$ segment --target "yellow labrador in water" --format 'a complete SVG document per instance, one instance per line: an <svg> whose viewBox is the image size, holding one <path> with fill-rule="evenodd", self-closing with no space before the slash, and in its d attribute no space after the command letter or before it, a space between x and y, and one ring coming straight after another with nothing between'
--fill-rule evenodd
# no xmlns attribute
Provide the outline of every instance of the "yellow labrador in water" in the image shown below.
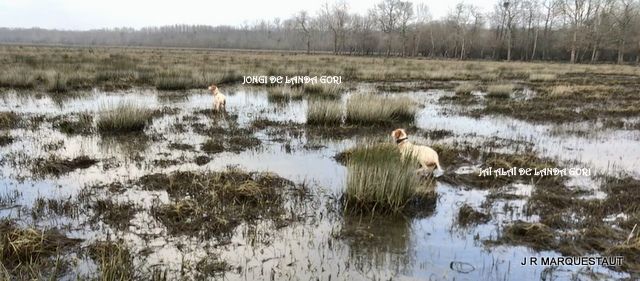
<svg viewBox="0 0 640 281"><path fill-rule="evenodd" d="M421 170L431 172L436 168L440 171L442 171L439 161L439 158L437 152L431 148L427 146L419 145L415 145L411 143L408 139L408 135L404 129L397 129L392 131L391 135L395 141L399 148L403 156L408 155L415 156L421 166Z"/></svg>
<svg viewBox="0 0 640 281"><path fill-rule="evenodd" d="M220 92L215 84L211 84L208 89L211 91L214 98L214 107L215 111L220 111L221 109L225 110L226 108L226 96L221 93Z"/></svg>

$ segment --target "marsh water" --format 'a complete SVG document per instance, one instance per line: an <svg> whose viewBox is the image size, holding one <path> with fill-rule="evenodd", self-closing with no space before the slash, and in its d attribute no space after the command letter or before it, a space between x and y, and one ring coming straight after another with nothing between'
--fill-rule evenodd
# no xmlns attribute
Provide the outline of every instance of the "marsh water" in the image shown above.
<svg viewBox="0 0 640 281"><path fill-rule="evenodd" d="M145 133L155 138L110 138L96 134L67 136L47 121L7 131L17 140L0 149L2 157L0 194L20 193L11 206L0 210L0 217L17 218L20 224L62 228L68 236L83 239L83 245L109 238L121 238L132 248L138 262L153 266L161 265L171 269L170 276L179 276L186 264L194 264L207 255L215 255L235 268L224 273L224 280L390 280L509 280L616 279L630 276L605 268L520 266L521 259L531 256L559 256L557 252L538 252L526 247L506 245L488 246L482 241L496 239L505 224L517 220L536 222L537 217L524 215L525 200L495 200L489 209L493 218L489 222L463 228L455 222L459 207L464 203L479 209L490 191L436 182L437 201L431 210L419 217L344 216L337 202L345 185L347 170L333 156L366 138L388 141L389 132L348 136L319 136L303 126L298 129L273 133L268 129L254 130L253 135L262 141L259 147L238 152L225 152L209 155L211 161L204 165L194 164L194 158L206 154L197 148L208 138L193 131L193 124L226 123L225 118L234 118L240 127L247 127L257 118L303 125L306 119L307 100L279 102L270 101L264 89L238 87L227 90L227 112L234 117L214 117L196 112L211 108L211 96L204 91L171 93L142 89L108 92L97 90L58 99L45 94L8 91L0 95L0 110L17 112L24 119L40 119L85 112L97 112L109 104L127 100L152 109L168 108L174 111L155 118ZM205 240L184 236L170 236L162 224L149 214L149 208L155 203L170 201L166 192L130 189L118 194L97 190L92 196L132 202L141 207L126 230L115 229L99 221L90 223L83 214L73 218L51 214L35 218L27 214L38 198L70 199L76 197L88 186L135 179L151 173L167 173L180 170L220 171L229 166L237 166L248 171L270 171L309 188L313 199L291 203L291 211L300 214L304 219L278 228L268 221L239 225L227 241ZM467 142L483 144L488 140L505 145L483 149L513 152L528 148L545 157L556 159L568 167L591 168L592 175L571 178L573 185L588 192L587 196L602 197L594 175L622 173L640 177L640 131L593 129L598 124L580 123L567 125L535 124L499 116L470 117L461 113L458 106L442 104L437 100L452 93L440 89L401 93L385 93L411 97L421 104L415 126L422 131L447 130L454 134L437 140L423 134L411 136L413 142L428 144L442 143L453 144ZM28 160L54 154L65 159L87 154L100 161L95 165L56 177L36 175L28 166ZM88 257L77 257L77 262L66 278L70 280L96 270L96 266ZM527 196L533 187L526 182L503 187L504 191ZM475 166L446 170L450 173L478 172ZM179 150L169 148L172 143L191 144L195 149ZM351 237L342 234L347 230L358 235ZM176 129L180 123L190 123L181 130ZM362 83L357 90L373 86Z"/></svg>

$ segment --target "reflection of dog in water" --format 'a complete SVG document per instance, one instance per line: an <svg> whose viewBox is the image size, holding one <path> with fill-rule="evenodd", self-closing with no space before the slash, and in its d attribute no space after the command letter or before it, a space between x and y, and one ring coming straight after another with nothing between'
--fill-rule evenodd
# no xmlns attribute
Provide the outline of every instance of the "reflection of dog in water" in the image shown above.
<svg viewBox="0 0 640 281"><path fill-rule="evenodd" d="M414 145L408 140L408 136L404 129L395 129L391 134L393 138L398 146L403 156L410 155L416 157L416 158L421 166L420 172L426 172L431 173L437 168L439 172L442 170L439 162L439 158L437 152L431 148L427 146L419 145Z"/></svg>
<svg viewBox="0 0 640 281"><path fill-rule="evenodd" d="M214 109L215 111L226 110L226 96L219 91L217 86L214 84L210 84L212 85L207 88L211 91L214 98Z"/></svg>

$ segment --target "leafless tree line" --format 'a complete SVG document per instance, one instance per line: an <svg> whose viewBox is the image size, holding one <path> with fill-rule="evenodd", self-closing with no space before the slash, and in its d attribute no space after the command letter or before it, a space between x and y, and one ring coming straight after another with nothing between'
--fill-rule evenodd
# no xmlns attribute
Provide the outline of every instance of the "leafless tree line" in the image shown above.
<svg viewBox="0 0 640 281"><path fill-rule="evenodd" d="M315 15L303 10L287 19L264 20L250 25L230 26L178 25L137 29L126 28L80 31L0 28L0 42L51 44L149 46L249 49L303 50L309 53L320 51L354 55L415 56L441 58L511 60L525 61L540 60L567 61L573 63L595 63L599 62L640 63L640 0L498 0L490 12L484 14L475 5L460 2L442 19L432 19L427 6L400 0L382 0L364 14L352 13L346 0L338 0L333 3L325 2Z"/></svg>

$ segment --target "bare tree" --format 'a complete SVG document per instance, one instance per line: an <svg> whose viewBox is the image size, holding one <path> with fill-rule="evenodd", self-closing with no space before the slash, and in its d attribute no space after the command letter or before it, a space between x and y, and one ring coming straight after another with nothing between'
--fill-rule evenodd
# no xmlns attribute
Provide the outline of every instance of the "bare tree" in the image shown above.
<svg viewBox="0 0 640 281"><path fill-rule="evenodd" d="M323 5L320 16L322 23L331 31L333 38L333 52L336 54L340 53L339 48L344 49L346 30L349 18L348 6L345 0L340 0L331 6L327 2Z"/></svg>
<svg viewBox="0 0 640 281"><path fill-rule="evenodd" d="M310 25L310 20L307 12L305 11L301 11L296 14L295 19L296 23L303 33L306 44L306 50L307 54L311 54L311 37L312 37Z"/></svg>
<svg viewBox="0 0 640 281"><path fill-rule="evenodd" d="M471 5L460 3L444 19L429 19L427 6L408 3L412 0L380 0L365 14L349 13L345 0L331 0L328 4L320 5L320 11L315 17L304 11L296 13L287 19L265 19L249 22L236 26L174 25L138 29L122 28L79 31L32 28L0 28L0 43L54 44L92 46L106 45L217 48L236 48L281 50L332 51L339 54L347 52L367 55L386 54L436 56L446 58L487 58L511 60L559 60L575 62L628 62L633 58L640 64L640 0L495 0L495 9L486 17L479 13L479 9ZM485 50L493 50L493 54L486 55Z"/></svg>
<svg viewBox="0 0 640 281"><path fill-rule="evenodd" d="M617 32L617 63L620 64L624 63L625 46L627 42L630 35L632 24L638 15L638 9L637 4L635 0L618 0L615 6L615 10L613 14L615 19Z"/></svg>
<svg viewBox="0 0 640 281"><path fill-rule="evenodd" d="M401 54L404 58L406 50L407 36L410 21L414 18L413 3L406 1L401 1L398 3L399 15L399 23L400 33L402 41L402 45Z"/></svg>
<svg viewBox="0 0 640 281"><path fill-rule="evenodd" d="M421 3L416 6L416 13L415 11L416 16L415 21L416 29L414 50L413 55L416 56L421 49L421 44L423 36L423 32L427 29L427 24L430 20L431 16L430 15L429 8L425 4ZM428 54L431 55L433 48L434 43L432 33L433 35L431 28L429 28L430 32L431 44L432 47Z"/></svg>
<svg viewBox="0 0 640 281"><path fill-rule="evenodd" d="M514 21L518 15L519 10L520 6L520 0L513 0L511 1L507 1L503 2L503 6L505 14L505 24L507 31L507 61L510 61L512 57L513 37L513 32L515 27L515 23Z"/></svg>
<svg viewBox="0 0 640 281"><path fill-rule="evenodd" d="M577 54L580 43L579 33L583 30L586 23L593 15L597 5L595 0L562 0L561 7L564 15L569 21L571 25L570 63L575 63L577 59Z"/></svg>
<svg viewBox="0 0 640 281"><path fill-rule="evenodd" d="M400 15L400 0L384 0L376 5L376 17L381 29L385 36L386 48L386 55L390 56L391 52L392 42L392 38L393 34L398 28L398 23Z"/></svg>
<svg viewBox="0 0 640 281"><path fill-rule="evenodd" d="M455 33L457 38L456 40L460 46L459 59L465 59L467 53L469 48L470 42L469 35L469 31L475 28L479 22L479 15L474 11L477 10L474 6L465 4L461 2L457 4L452 12L448 16L448 21L451 26L455 29ZM457 50L453 52L458 53Z"/></svg>
<svg viewBox="0 0 640 281"><path fill-rule="evenodd" d="M541 4L544 9L544 26L543 37L542 44L543 42L542 55L542 60L547 59L547 55L549 47L551 44L551 31L553 28L556 17L559 9L558 8L561 3L559 0L543 0Z"/></svg>

